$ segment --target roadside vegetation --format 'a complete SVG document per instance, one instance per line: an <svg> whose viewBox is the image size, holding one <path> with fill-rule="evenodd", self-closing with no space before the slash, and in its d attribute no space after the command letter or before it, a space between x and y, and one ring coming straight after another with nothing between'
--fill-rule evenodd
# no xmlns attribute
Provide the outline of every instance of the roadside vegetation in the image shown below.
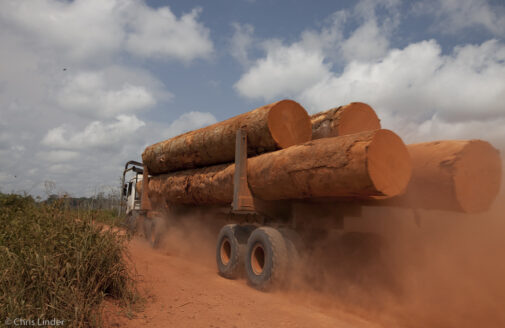
<svg viewBox="0 0 505 328"><path fill-rule="evenodd" d="M100 327L101 320L102 301L107 297L113 298L129 313L139 302L132 273L129 268L126 245L129 235L118 229L105 229L98 222L106 223L110 228L119 222L111 210L89 210L78 208L69 208L64 200L48 202L36 202L30 195L0 194L0 323L5 323L7 319L21 318L26 320L51 319L65 320L65 326L84 327Z"/></svg>

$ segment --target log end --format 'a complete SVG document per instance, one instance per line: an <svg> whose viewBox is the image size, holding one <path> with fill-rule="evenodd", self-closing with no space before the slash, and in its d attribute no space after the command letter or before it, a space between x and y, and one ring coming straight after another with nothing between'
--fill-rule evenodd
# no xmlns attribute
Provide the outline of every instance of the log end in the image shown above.
<svg viewBox="0 0 505 328"><path fill-rule="evenodd" d="M488 210L499 192L502 172L502 166L499 152L490 143L480 140L471 140L458 155L459 159L455 163L453 179L456 196L458 202L462 210L468 213L476 213Z"/></svg>
<svg viewBox="0 0 505 328"><path fill-rule="evenodd" d="M368 104L360 102L353 102L341 108L342 113L338 125L338 135L345 135L357 133L364 131L373 131L381 128L380 120L374 110Z"/></svg>
<svg viewBox="0 0 505 328"><path fill-rule="evenodd" d="M407 148L400 137L390 130L376 130L368 148L367 165L370 178L376 189L383 194L383 197L391 197L399 195L405 191L410 180L412 169L411 159Z"/></svg>
<svg viewBox="0 0 505 328"><path fill-rule="evenodd" d="M272 137L280 148L286 148L294 145L303 143L311 140L312 130L310 118L305 109L301 105L294 101L290 100L283 100L276 103L271 109L268 116L268 127Z"/></svg>

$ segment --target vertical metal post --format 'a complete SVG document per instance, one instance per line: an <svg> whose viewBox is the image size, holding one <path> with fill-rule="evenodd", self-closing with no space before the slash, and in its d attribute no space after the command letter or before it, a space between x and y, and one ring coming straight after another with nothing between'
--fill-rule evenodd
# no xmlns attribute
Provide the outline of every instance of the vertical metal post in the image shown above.
<svg viewBox="0 0 505 328"><path fill-rule="evenodd" d="M237 129L235 149L235 161L234 184L234 194L232 208L233 212L241 213L254 212L254 208L253 197L248 185L247 178L247 131L243 128Z"/></svg>

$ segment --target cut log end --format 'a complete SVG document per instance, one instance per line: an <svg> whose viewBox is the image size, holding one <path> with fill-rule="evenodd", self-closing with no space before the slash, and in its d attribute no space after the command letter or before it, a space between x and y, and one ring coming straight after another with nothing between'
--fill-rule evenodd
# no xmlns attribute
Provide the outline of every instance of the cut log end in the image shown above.
<svg viewBox="0 0 505 328"><path fill-rule="evenodd" d="M484 211L488 209L496 197L499 191L501 179L501 160L498 151L487 142L479 140L471 140L458 155L459 159L455 164L455 171L453 176L454 182L454 186L457 200L462 209L468 213L475 213Z"/></svg>
<svg viewBox="0 0 505 328"><path fill-rule="evenodd" d="M368 155L367 164L369 175L376 189L381 192L384 196L395 196L404 192L409 182L412 171L411 161L409 153L401 138L393 132L389 130L377 130L368 148Z"/></svg>
<svg viewBox="0 0 505 328"><path fill-rule="evenodd" d="M367 104L359 102L354 102L347 105L343 106L342 111L343 111L339 122L338 131L338 135L345 135L357 133L364 131L370 131L380 129L381 127L380 121L374 110Z"/></svg>
<svg viewBox="0 0 505 328"><path fill-rule="evenodd" d="M280 148L286 148L296 144L300 144L311 140L312 132L310 117L302 106L296 102L291 100L283 100L276 103L271 109L268 116L268 126L272 137Z"/></svg>

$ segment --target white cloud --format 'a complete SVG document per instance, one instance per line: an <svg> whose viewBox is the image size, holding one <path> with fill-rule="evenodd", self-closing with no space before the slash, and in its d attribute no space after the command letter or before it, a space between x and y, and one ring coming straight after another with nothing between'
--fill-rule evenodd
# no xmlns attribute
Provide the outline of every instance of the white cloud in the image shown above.
<svg viewBox="0 0 505 328"><path fill-rule="evenodd" d="M113 117L122 114L132 113L152 107L156 104L156 100L152 94L144 86L134 85L124 81L120 86L114 87L107 82L103 72L80 72L68 80L60 91L57 96L58 103L65 109L73 110L86 113L93 116L100 117Z"/></svg>
<svg viewBox="0 0 505 328"><path fill-rule="evenodd" d="M41 151L37 153L37 157L42 160L53 163L67 162L68 161L76 159L79 157L79 152L73 151L61 150L57 150L55 151Z"/></svg>
<svg viewBox="0 0 505 328"><path fill-rule="evenodd" d="M470 45L457 47L452 54L443 55L437 41L431 40L412 44L403 49L392 49L384 59L379 62L349 63L340 75L334 74L332 78L320 82L302 92L301 98L310 106L312 111L334 106L337 102L344 103L361 99L377 106L394 112L398 115L408 117L418 122L437 111L442 119L453 121L496 118L504 114L502 104L505 99L505 64L505 45L494 40L487 41L478 46Z"/></svg>
<svg viewBox="0 0 505 328"><path fill-rule="evenodd" d="M347 65L341 74L334 74L331 78L323 80L302 92L298 98L312 113L352 101L362 101L371 104L377 111L382 119L383 126L397 131L410 142L443 138L487 138L504 148L502 123L505 122L505 78L505 45L495 40L490 40L479 45L468 45L456 47L451 54L444 55L436 40L414 43L402 49L391 49L385 58L378 62L353 62Z"/></svg>
<svg viewBox="0 0 505 328"><path fill-rule="evenodd" d="M389 41L386 35L383 34L375 19L368 21L356 29L346 40L342 42L341 49L342 54L346 61L356 60L361 61L374 60L382 58L386 54L389 47Z"/></svg>
<svg viewBox="0 0 505 328"><path fill-rule="evenodd" d="M69 174L75 171L75 168L68 164L64 164L58 163L60 164L54 164L49 166L48 168L48 172L60 174ZM60 193L66 193L64 191Z"/></svg>
<svg viewBox="0 0 505 328"><path fill-rule="evenodd" d="M18 1L13 0L5 0L0 5L0 18L6 23L22 31L40 37L35 41L41 47L57 47L71 58L78 60L110 53L117 50L121 46L123 32L122 27L118 22L117 8L119 2L115 1L91 0L78 0L74 2L65 2L50 0Z"/></svg>
<svg viewBox="0 0 505 328"><path fill-rule="evenodd" d="M388 51L390 42L389 39L393 30L399 25L400 19L400 14L398 8L400 1L396 0L383 0L379 1L375 0L360 0L353 9L351 14L348 14L352 20L358 22L358 25L347 38L343 39L335 46L336 50L342 55L346 62L355 60L362 61L376 60L382 58ZM384 17L378 18L376 13L380 9L384 9L388 13Z"/></svg>
<svg viewBox="0 0 505 328"><path fill-rule="evenodd" d="M320 31L306 30L301 33L300 40L289 45L285 45L281 41L273 39L264 41L265 57L257 59L247 70L235 84L235 88L242 96L270 101L280 97L295 97L304 90L321 81L327 79L331 76L331 69L345 64L351 61L362 61L379 60L389 51L389 36L393 28L399 24L397 7L398 1L393 0L375 1L362 0L351 10L343 10L335 12L324 23ZM381 25L376 15L377 7L386 8L390 17L381 20ZM343 33L346 23L356 23L360 24L347 36Z"/></svg>
<svg viewBox="0 0 505 328"><path fill-rule="evenodd" d="M197 21L201 9L194 9L189 13L182 15L180 20L172 13L168 7L164 7L154 10L146 6L139 6L129 23L133 31L126 36L126 48L132 53L138 56L144 57L161 58L174 58L188 62L200 57L207 58L213 53L213 45L209 37L209 30Z"/></svg>
<svg viewBox="0 0 505 328"><path fill-rule="evenodd" d="M236 89L241 95L252 98L262 98L266 101L279 97L289 97L295 95L311 85L324 78L329 74L329 65L324 63L324 57L322 53L305 49L301 45L297 44L287 47L280 44L273 44L268 46L267 57L258 60L247 73L245 73L235 85Z"/></svg>
<svg viewBox="0 0 505 328"><path fill-rule="evenodd" d="M205 112L191 111L183 114L178 118L172 122L164 134L166 139L167 138L173 137L188 131L193 130L213 124L217 122L216 118L211 113Z"/></svg>
<svg viewBox="0 0 505 328"><path fill-rule="evenodd" d="M129 159L139 160L143 143L158 141L169 124L153 121L151 110L165 110L173 96L157 76L160 67L170 60L172 65L187 64L195 60L211 58L214 49L209 30L199 19L200 8L177 16L167 7L152 8L143 0L30 0L24 1L6 0L0 3L0 166L11 178L1 186L4 191L16 190L43 194L43 180L53 180L63 189L78 195L88 194L101 184L115 184L124 162Z"/></svg>
<svg viewBox="0 0 505 328"><path fill-rule="evenodd" d="M399 49L391 47L390 39L400 25L398 1L382 1L378 3L370 0L362 0L352 9L335 13L320 31L305 31L301 33L300 40L287 45L278 40L267 40L266 56L258 59L244 73L235 86L241 95L251 98L260 98L270 101L277 97L288 96L294 97L312 113L354 101L367 102L377 110L384 127L397 131L408 142L415 142L447 138L481 138L489 140L499 147L505 148L504 134L505 112L505 43L495 39L484 41L480 44L462 44L444 53L439 43L434 40L417 41ZM454 11L450 19L458 21L454 24L458 28L470 27L476 24L494 24L494 32L499 33L502 17L495 15L502 9L494 10L490 5L480 2L473 4L463 1L459 10L455 1L449 1L443 6ZM463 25L465 18L473 9L479 17L470 19ZM377 16L379 8L387 13L387 18ZM353 27L349 32L343 32L351 23Z"/></svg>
<svg viewBox="0 0 505 328"><path fill-rule="evenodd" d="M250 64L248 52L252 45L254 41L253 37L254 29L252 25L246 24L242 25L236 22L232 24L233 30L234 28L234 33L230 41L230 53L232 57L236 60L242 65L246 67Z"/></svg>
<svg viewBox="0 0 505 328"><path fill-rule="evenodd" d="M116 145L120 145L123 140L125 142L135 135L133 134L141 127L146 124L134 116L119 115L113 123L105 124L99 121L95 121L86 126L83 131L77 132L69 131L71 127L65 126L61 126L51 129L42 140L42 144L54 148L74 150L94 148L110 149Z"/></svg>
<svg viewBox="0 0 505 328"><path fill-rule="evenodd" d="M497 4L493 5L485 0L434 0L430 1L419 2L413 5L413 13L435 15L437 18L436 26L438 31L451 34L460 33L462 29L477 27L483 27L496 36L505 36L505 6L501 2L501 6Z"/></svg>
<svg viewBox="0 0 505 328"><path fill-rule="evenodd" d="M158 58L172 58L188 62L197 58L208 58L213 50L213 44L209 37L209 30L197 21L200 9L195 9L179 18L172 13L169 7L163 7L156 9L149 7L142 0L76 0L71 2L52 0L37 0L27 1L8 0L0 2L0 19L12 27L25 33L38 36L33 41L39 48L50 51L56 46L64 56L76 61L89 60L96 61L103 57L108 58L121 51L127 50L135 56Z"/></svg>

